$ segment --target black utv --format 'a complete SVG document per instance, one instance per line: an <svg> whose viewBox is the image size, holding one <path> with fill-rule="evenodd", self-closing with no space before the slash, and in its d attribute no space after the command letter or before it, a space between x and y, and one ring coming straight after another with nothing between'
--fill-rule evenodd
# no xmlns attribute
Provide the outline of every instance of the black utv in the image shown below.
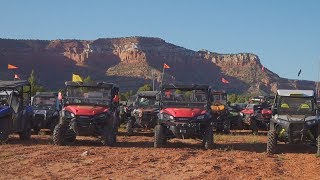
<svg viewBox="0 0 320 180"><path fill-rule="evenodd" d="M128 135L132 135L134 131L134 129L144 128L145 129L149 129L154 128L157 123L157 115L159 112L159 104L157 100L156 102L156 96L159 95L159 91L143 91L137 93L136 99L132 105L131 117L127 123L126 129L128 134Z"/></svg>
<svg viewBox="0 0 320 180"><path fill-rule="evenodd" d="M32 99L32 104L34 115L33 113L33 118L32 127L35 134L39 134L37 133L42 129L50 129L52 133L54 129L54 128L59 121L59 107L58 94L54 92L37 92L35 96Z"/></svg>
<svg viewBox="0 0 320 180"><path fill-rule="evenodd" d="M19 81L0 81L0 88L1 100L2 102L0 106L0 144L6 143L10 134L14 133L18 133L21 140L26 140L30 139L31 135L31 125L32 117L33 113L32 108L30 105L31 91L30 85L28 81L21 80Z"/></svg>
<svg viewBox="0 0 320 180"><path fill-rule="evenodd" d="M188 138L198 139L202 141L202 144L205 149L212 149L214 145L213 132L213 125L210 106L211 104L209 100L210 95L210 91L209 86L205 85L181 85L171 84L167 85L163 85L161 89L160 98L160 111L158 115L158 123L155 127L154 132L154 148L162 147L168 139L173 138L179 138L183 139Z"/></svg>
<svg viewBox="0 0 320 180"><path fill-rule="evenodd" d="M115 144L119 120L119 98L118 94L119 90L118 86L112 83L98 82L66 82L66 87L65 91L66 93L63 97L63 108L61 112L59 123L56 126L53 133L53 141L55 145L66 145L74 141L75 141L77 135L82 136L90 136L99 137L103 145L111 146Z"/></svg>
<svg viewBox="0 0 320 180"><path fill-rule="evenodd" d="M317 155L320 155L320 126L317 106L316 101L315 94L313 90L292 90L279 89L277 92L272 109L273 115L270 121L270 129L268 133L267 152L268 154L272 154L276 153L278 141L287 143L292 144L301 143L305 143L317 145Z"/></svg>

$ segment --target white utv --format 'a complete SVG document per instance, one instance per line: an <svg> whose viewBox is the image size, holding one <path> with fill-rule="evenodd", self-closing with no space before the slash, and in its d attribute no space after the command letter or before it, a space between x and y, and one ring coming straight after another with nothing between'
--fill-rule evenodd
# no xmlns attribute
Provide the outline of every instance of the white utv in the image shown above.
<svg viewBox="0 0 320 180"><path fill-rule="evenodd" d="M320 127L318 111L315 93L313 90L294 90L278 89L272 108L273 115L270 121L270 129L268 133L267 152L268 154L272 154L276 153L277 147L277 142L284 142L289 144L304 143L312 144L317 145L317 155L320 155Z"/></svg>

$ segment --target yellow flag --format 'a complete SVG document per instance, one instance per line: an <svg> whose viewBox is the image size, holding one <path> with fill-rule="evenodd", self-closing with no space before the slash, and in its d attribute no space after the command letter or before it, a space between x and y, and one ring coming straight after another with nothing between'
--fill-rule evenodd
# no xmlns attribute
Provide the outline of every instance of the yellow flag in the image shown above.
<svg viewBox="0 0 320 180"><path fill-rule="evenodd" d="M82 77L81 79L80 75L74 74L72 74L72 81L75 82L83 82Z"/></svg>

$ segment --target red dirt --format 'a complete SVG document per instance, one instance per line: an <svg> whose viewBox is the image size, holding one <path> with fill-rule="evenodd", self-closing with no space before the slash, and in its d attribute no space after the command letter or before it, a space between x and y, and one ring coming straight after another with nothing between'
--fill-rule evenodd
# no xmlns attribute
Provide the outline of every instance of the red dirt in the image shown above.
<svg viewBox="0 0 320 180"><path fill-rule="evenodd" d="M76 179L93 178L128 179L200 179L310 179L319 179L320 171L320 159L315 156L316 148L304 145L290 146L283 144L279 144L279 154L271 156L265 155L266 141L266 135L255 136L244 134L222 135L215 136L217 145L215 150L205 150L201 149L200 142L193 140L180 140L174 139L169 141L167 147L158 149L153 148L153 139L152 134L145 133L134 136L128 137L122 134L118 135L118 142L116 147L103 147L96 139L82 137L71 146L61 147L52 145L52 142L49 136L33 136L31 140L25 142L18 140L17 136L12 136L8 144L0 146L0 179L20 179L24 178L31 179L64 179L69 178ZM81 155L87 150L87 155Z"/></svg>

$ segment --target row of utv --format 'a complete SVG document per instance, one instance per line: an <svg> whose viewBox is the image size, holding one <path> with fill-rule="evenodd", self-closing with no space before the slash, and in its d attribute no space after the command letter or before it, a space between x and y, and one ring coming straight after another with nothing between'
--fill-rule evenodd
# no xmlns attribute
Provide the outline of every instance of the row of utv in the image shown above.
<svg viewBox="0 0 320 180"><path fill-rule="evenodd" d="M154 130L154 148L163 147L169 139L174 138L185 139L189 138L201 140L203 148L208 149L214 148L214 132L229 134L231 129L250 129L254 135L260 130L268 131L267 154L276 154L277 142L294 143L306 143L317 146L317 155L320 155L320 127L317 102L314 90L283 90L279 89L274 97L260 97L251 99L250 103L245 107L241 104L231 104L227 102L227 96L226 92L212 91L208 85L185 85L169 84L163 85L159 91L147 91L139 92L126 102L119 102L119 87L113 83L97 82L66 82L63 93L39 92L31 98L31 88L28 81L19 81L0 81L0 144L6 143L10 134L17 133L22 141L30 138L32 132L36 134L42 129L50 129L54 145L69 145L75 141L77 136L93 136L99 138L102 144L108 146L115 146L119 124L126 124L126 132L129 136L144 130Z"/></svg>

